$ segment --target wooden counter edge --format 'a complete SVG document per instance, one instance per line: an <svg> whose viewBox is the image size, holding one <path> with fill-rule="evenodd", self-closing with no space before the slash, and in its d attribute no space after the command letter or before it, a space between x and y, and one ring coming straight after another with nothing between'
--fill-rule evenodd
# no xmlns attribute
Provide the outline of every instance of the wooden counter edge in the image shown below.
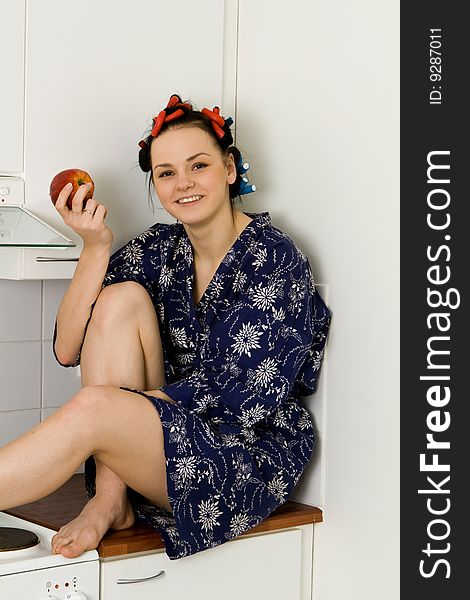
<svg viewBox="0 0 470 600"><path fill-rule="evenodd" d="M83 474L75 474L67 483L52 494L38 501L8 510L4 512L56 531L79 514L87 501L84 489ZM106 558L146 551L164 549L165 546L160 534L150 526L139 522L133 527L119 531L109 530L102 539L97 549L100 558ZM258 525L239 535L236 539L264 532L270 532L286 528L323 522L323 514L320 508L288 500Z"/></svg>

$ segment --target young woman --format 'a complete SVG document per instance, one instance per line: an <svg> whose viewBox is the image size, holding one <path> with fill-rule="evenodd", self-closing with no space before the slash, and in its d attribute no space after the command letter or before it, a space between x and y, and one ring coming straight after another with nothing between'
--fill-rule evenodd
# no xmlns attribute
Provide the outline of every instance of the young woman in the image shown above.
<svg viewBox="0 0 470 600"><path fill-rule="evenodd" d="M108 528L119 529L131 526L137 517L161 532L169 558L176 559L222 544L258 524L287 499L312 455L315 443L312 421L300 398L315 391L331 316L316 288L307 258L289 237L272 225L269 213L244 213L234 207L233 199L252 190L243 176L246 170L230 131L232 120L221 117L218 107L198 111L175 94L154 120L152 131L140 144L139 161L165 210L178 221L172 224L156 223L109 257L113 236L104 221L107 209L91 198L82 208L88 186L80 186L70 211L65 204L71 191L64 187L55 206L67 224L83 237L84 245L75 274L59 308L54 334L54 356L64 366L81 365L82 389L50 418L0 450L0 510L40 499L65 483L84 461L88 501L81 514L53 537L53 551L72 558L96 547Z"/></svg>

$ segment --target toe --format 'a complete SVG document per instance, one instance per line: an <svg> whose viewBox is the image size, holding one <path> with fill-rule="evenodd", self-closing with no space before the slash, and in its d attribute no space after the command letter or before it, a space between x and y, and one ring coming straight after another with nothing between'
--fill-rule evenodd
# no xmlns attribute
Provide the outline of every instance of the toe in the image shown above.
<svg viewBox="0 0 470 600"><path fill-rule="evenodd" d="M62 547L60 551L62 555L68 558L74 558L79 556L86 550L81 545L75 542L72 542Z"/></svg>
<svg viewBox="0 0 470 600"><path fill-rule="evenodd" d="M67 547L72 544L76 541L76 536L72 535L71 533L66 536L62 536L52 542L51 543L52 554L58 554L62 553L63 548Z"/></svg>
<svg viewBox="0 0 470 600"><path fill-rule="evenodd" d="M69 534L67 535L57 535L52 538L51 542L51 546L53 550L57 551L63 546L68 544L73 541L73 537Z"/></svg>

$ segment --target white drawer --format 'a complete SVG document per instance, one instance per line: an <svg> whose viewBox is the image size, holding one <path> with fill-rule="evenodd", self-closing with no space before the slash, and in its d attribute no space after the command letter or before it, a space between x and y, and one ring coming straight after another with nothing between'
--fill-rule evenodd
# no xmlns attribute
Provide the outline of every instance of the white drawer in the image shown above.
<svg viewBox="0 0 470 600"><path fill-rule="evenodd" d="M10 248L2 247L0 250L0 278L19 280L62 279L72 279L77 265L80 252L76 247L67 249L17 248Z"/></svg>
<svg viewBox="0 0 470 600"><path fill-rule="evenodd" d="M65 249L51 249L29 248L22 249L24 253L23 266L23 279L72 279L74 273L77 265L80 252L76 247Z"/></svg>
<svg viewBox="0 0 470 600"><path fill-rule="evenodd" d="M300 528L237 539L222 545L176 561L170 561L164 552L101 562L101 600L148 600L149 598L179 600L258 600L263 597L272 600L299 600L301 596L301 567L302 533ZM119 584L118 580L144 579L157 575L160 571L164 573L154 578L134 583Z"/></svg>

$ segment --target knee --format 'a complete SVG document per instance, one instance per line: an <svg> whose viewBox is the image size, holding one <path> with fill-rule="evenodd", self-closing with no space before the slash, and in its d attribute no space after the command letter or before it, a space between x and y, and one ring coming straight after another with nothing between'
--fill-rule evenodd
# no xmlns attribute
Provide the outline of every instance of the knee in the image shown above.
<svg viewBox="0 0 470 600"><path fill-rule="evenodd" d="M104 288L100 293L95 303L93 311L93 318L94 322L105 323L132 316L137 314L137 307L146 301L150 301L149 295L143 286L136 282L129 281L110 285Z"/></svg>
<svg viewBox="0 0 470 600"><path fill-rule="evenodd" d="M61 426L67 429L79 430L84 447L91 448L90 454L94 454L96 450L96 445L103 433L103 429L112 410L111 399L111 391L117 389L112 386L85 386L62 407L59 411L62 417Z"/></svg>
<svg viewBox="0 0 470 600"><path fill-rule="evenodd" d="M84 387L74 396L70 399L64 407L68 412L72 414L81 421L85 420L95 421L100 418L100 413L106 414L110 407L112 390L116 390L114 386L100 385L90 385Z"/></svg>

